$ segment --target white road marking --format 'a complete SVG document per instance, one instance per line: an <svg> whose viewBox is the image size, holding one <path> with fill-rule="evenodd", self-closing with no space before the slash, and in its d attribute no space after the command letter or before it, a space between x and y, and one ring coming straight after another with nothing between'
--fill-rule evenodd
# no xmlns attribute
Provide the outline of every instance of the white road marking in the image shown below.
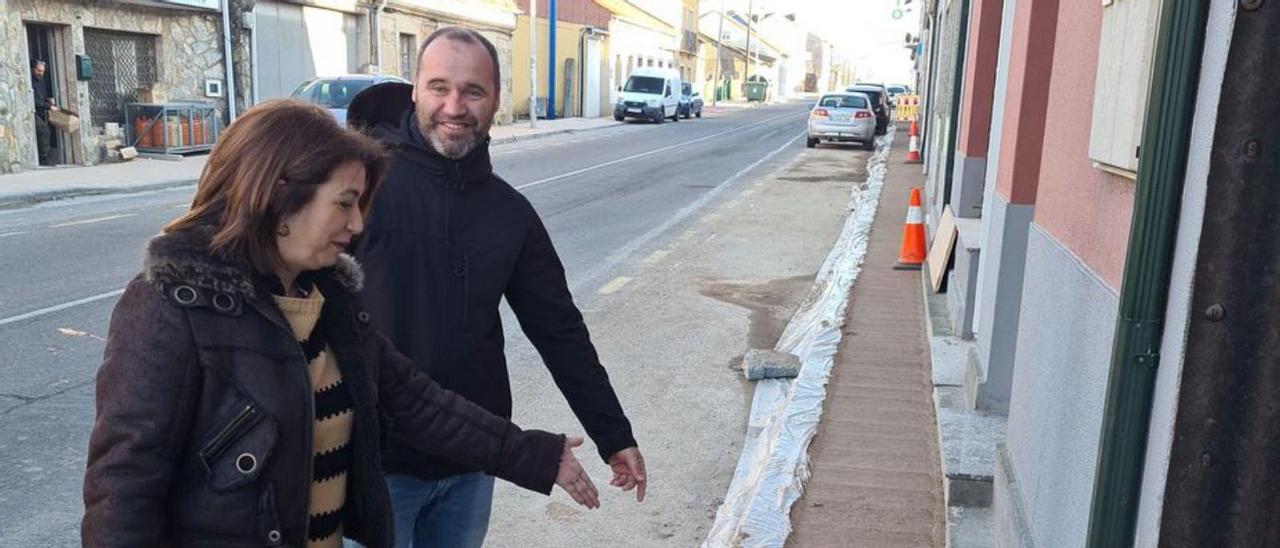
<svg viewBox="0 0 1280 548"><path fill-rule="evenodd" d="M12 232L0 233L0 238L20 235L29 233L26 231L14 231Z"/></svg>
<svg viewBox="0 0 1280 548"><path fill-rule="evenodd" d="M659 261L671 252L663 249L660 249L655 251L643 260L644 263L651 264L655 263Z"/></svg>
<svg viewBox="0 0 1280 548"><path fill-rule="evenodd" d="M608 295L616 292L632 280L632 277L619 276L598 290L597 293L601 295Z"/></svg>
<svg viewBox="0 0 1280 548"><path fill-rule="evenodd" d="M98 218L76 221L62 223L51 225L47 228L57 228L81 225L96 223L136 216L136 213L128 213L126 214L119 214L106 216Z"/></svg>
<svg viewBox="0 0 1280 548"><path fill-rule="evenodd" d="M0 319L0 326L18 322L43 316L82 305L119 296L125 292L123 288L114 291L80 299L14 316L8 318Z"/></svg>
<svg viewBox="0 0 1280 548"><path fill-rule="evenodd" d="M634 155L610 161L527 183L515 187L516 190L521 190L570 177L625 162L646 157L676 148L687 146L691 144L711 139L757 126L783 118L796 116L796 113L788 113L756 122L687 141L670 145Z"/></svg>

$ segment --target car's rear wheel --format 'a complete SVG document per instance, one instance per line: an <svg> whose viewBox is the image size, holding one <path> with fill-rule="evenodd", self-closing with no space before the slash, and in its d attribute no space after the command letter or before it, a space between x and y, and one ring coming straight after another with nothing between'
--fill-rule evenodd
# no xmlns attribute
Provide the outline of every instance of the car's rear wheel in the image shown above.
<svg viewBox="0 0 1280 548"><path fill-rule="evenodd" d="M815 148L819 140L816 138L809 137L811 138L807 138L806 143L807 148Z"/></svg>
<svg viewBox="0 0 1280 548"><path fill-rule="evenodd" d="M874 150L875 148L875 141L873 140L868 140L863 143L863 146L864 150Z"/></svg>
<svg viewBox="0 0 1280 548"><path fill-rule="evenodd" d="M696 113L696 117L699 118L703 117L702 116L702 111L700 108Z"/></svg>
<svg viewBox="0 0 1280 548"><path fill-rule="evenodd" d="M615 122L616 121L620 122L624 121L625 117L622 115L614 115Z"/></svg>

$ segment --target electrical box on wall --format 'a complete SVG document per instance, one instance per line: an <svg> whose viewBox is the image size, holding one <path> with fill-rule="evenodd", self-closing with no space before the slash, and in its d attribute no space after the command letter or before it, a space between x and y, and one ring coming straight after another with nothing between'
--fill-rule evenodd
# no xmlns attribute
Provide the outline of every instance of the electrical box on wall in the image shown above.
<svg viewBox="0 0 1280 548"><path fill-rule="evenodd" d="M76 73L78 81L87 81L92 79L93 75L93 70L92 59L88 55L78 54L75 57Z"/></svg>

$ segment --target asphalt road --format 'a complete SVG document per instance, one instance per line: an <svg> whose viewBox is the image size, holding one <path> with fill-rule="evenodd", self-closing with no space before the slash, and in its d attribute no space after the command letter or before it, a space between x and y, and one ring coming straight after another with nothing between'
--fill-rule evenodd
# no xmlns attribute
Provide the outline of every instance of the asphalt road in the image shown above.
<svg viewBox="0 0 1280 548"><path fill-rule="evenodd" d="M93 378L100 361L109 314L122 287L138 271L143 243L187 206L193 186L141 194L87 198L0 212L0 372L0 474L0 546L78 546L78 524L82 509L80 491L87 439L93 416ZM701 119L654 125L640 123L495 147L495 171L530 198L546 223L568 272L570 284L585 310L619 280L618 271L676 240L709 207L729 198L735 188L784 163L803 150L804 106L799 103L727 112ZM541 366L527 349L512 357L513 377ZM513 346L525 345L512 321L507 321ZM559 397L542 400L549 406L566 407ZM597 466L597 484L607 484L602 468ZM610 326L592 325L593 330L608 331ZM529 397L517 394L517 407Z"/></svg>

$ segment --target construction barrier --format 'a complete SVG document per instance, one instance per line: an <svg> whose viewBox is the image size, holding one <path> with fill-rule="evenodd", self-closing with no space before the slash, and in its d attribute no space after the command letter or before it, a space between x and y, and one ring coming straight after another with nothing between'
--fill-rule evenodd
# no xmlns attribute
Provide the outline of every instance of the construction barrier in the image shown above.
<svg viewBox="0 0 1280 548"><path fill-rule="evenodd" d="M919 112L919 95L900 95L895 98L895 115L896 121L903 122L911 121L916 119Z"/></svg>

